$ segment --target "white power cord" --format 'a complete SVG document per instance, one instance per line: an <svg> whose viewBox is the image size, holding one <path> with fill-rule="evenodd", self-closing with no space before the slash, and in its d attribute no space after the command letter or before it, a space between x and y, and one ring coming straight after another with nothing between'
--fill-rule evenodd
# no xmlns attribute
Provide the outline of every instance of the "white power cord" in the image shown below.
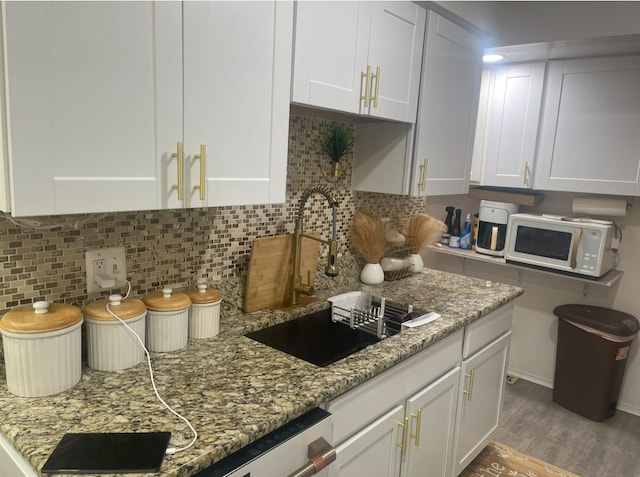
<svg viewBox="0 0 640 477"><path fill-rule="evenodd" d="M168 455L172 455L178 452L184 451L193 446L199 436L191 423L183 416L177 412L160 396L155 383L150 354L143 341L137 333L123 320L112 311L109 302L106 306L107 311L124 326L135 337L145 353L152 385L156 397L165 407L168 410L177 417L187 424L193 434L193 438L189 444L180 448L173 447L167 448L165 453ZM122 299L123 302L129 295L131 291L131 283L127 280L128 289L126 294Z"/></svg>

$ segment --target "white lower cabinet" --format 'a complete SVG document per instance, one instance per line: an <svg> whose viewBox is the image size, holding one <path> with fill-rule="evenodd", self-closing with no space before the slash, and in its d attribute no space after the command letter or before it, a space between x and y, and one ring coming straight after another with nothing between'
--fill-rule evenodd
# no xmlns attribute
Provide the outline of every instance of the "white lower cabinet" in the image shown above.
<svg viewBox="0 0 640 477"><path fill-rule="evenodd" d="M409 398L404 405L398 405L345 441L337 447L337 460L330 475L346 477L377 476L391 476L414 477L423 476L426 468L432 476L442 476L451 475L451 451L453 444L457 394L459 384L460 368L456 367L433 383Z"/></svg>
<svg viewBox="0 0 640 477"><path fill-rule="evenodd" d="M456 407L460 377L460 368L456 367L420 392L408 399L406 405L406 414L405 419L409 420L408 437L405 449L406 456L402 461L401 477L420 477L425 475L446 476L452 475L452 453L454 438L454 430Z"/></svg>
<svg viewBox="0 0 640 477"><path fill-rule="evenodd" d="M330 477L355 477L368 476L393 477L398 476L400 468L400 461L398 449L398 443L402 441L405 410L403 405L397 405L389 411L345 441L336 448L337 457L335 462L330 467Z"/></svg>
<svg viewBox="0 0 640 477"><path fill-rule="evenodd" d="M330 466L330 477L424 477L455 477L476 457L493 436L498 424L503 396L513 305L506 305L412 357L328 403L326 408L333 416L333 441L337 451L336 462Z"/></svg>
<svg viewBox="0 0 640 477"><path fill-rule="evenodd" d="M455 475L461 472L478 454L486 445L497 428L502 404L511 331L483 349L462 363L461 386L458 398L459 402L456 424L457 429Z"/></svg>

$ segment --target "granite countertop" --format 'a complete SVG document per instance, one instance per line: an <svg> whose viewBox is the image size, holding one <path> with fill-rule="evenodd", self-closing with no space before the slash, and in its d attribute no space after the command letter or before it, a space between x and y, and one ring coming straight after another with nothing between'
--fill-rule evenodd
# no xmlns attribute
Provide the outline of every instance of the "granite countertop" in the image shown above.
<svg viewBox="0 0 640 477"><path fill-rule="evenodd" d="M216 283L224 298L219 336L204 340L190 340L184 349L171 353L151 353L158 392L176 411L188 418L200 436L191 449L165 458L160 475L179 477L190 476L313 408L332 399L523 294L522 288L426 269L421 273L371 288L374 294L442 314L441 318L430 324L411 329L382 341L324 368L310 364L247 338L242 334L313 311L329 307L326 297L363 287L357 281L347 279L317 293L319 301L291 312L266 310L245 314L238 307L241 297L229 284ZM63 393L41 398L19 398L7 392L4 364L0 375L0 432L27 460L33 468L40 469L62 436L68 432L115 432L172 431L172 445L180 447L189 443L192 437L187 425L163 408L154 395L145 361L133 368L116 372L101 372L83 366L81 382Z"/></svg>

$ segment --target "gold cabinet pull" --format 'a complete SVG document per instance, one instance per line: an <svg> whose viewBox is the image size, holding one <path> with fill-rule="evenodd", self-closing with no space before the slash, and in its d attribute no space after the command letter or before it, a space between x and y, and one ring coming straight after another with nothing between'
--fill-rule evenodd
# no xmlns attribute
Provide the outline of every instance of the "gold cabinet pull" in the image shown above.
<svg viewBox="0 0 640 477"><path fill-rule="evenodd" d="M360 100L364 100L364 104L365 108L368 108L371 100L370 93L371 66L367 65L366 73L361 73L361 84L362 82L362 78L365 78L365 82L364 95L361 95Z"/></svg>
<svg viewBox="0 0 640 477"><path fill-rule="evenodd" d="M417 184L420 191L425 191L426 185L427 169L428 163L428 159L425 159L421 165L419 166L420 168L420 180Z"/></svg>
<svg viewBox="0 0 640 477"><path fill-rule="evenodd" d="M410 437L414 438L416 447L419 447L419 443L421 430L422 412L421 408L420 407L414 415L412 412L411 416L416 418L416 430L415 434L411 434Z"/></svg>
<svg viewBox="0 0 640 477"><path fill-rule="evenodd" d="M403 428L402 433L402 442L395 444L402 449L401 453L402 457L406 456L409 426L409 418L405 417L403 422L397 422L397 424Z"/></svg>
<svg viewBox="0 0 640 477"><path fill-rule="evenodd" d="M177 158L177 162L178 182L177 184L172 185L172 189L177 189L178 193L178 200L184 200L184 173L183 162L184 158L183 151L183 142L177 142L177 152L170 155L171 158Z"/></svg>
<svg viewBox="0 0 640 477"><path fill-rule="evenodd" d="M530 170L529 165L527 160L525 163L525 167L523 185L524 185L528 187L529 185L529 180Z"/></svg>
<svg viewBox="0 0 640 477"><path fill-rule="evenodd" d="M467 390L463 390L463 393L467 395L467 398L470 402L472 400L473 388L475 374L475 370L471 370L469 374L465 373L465 377L469 377L469 389Z"/></svg>
<svg viewBox="0 0 640 477"><path fill-rule="evenodd" d="M380 66L377 66L376 71L376 73L371 75L371 80L375 79L376 80L374 96L373 97L373 107L376 108L378 107L379 86L380 82Z"/></svg>
<svg viewBox="0 0 640 477"><path fill-rule="evenodd" d="M206 166L206 145L201 143L200 148L200 154L194 155L194 159L198 159L200 162L200 180L199 184L194 185L194 190L199 190L199 197L201 201L205 200L205 188Z"/></svg>

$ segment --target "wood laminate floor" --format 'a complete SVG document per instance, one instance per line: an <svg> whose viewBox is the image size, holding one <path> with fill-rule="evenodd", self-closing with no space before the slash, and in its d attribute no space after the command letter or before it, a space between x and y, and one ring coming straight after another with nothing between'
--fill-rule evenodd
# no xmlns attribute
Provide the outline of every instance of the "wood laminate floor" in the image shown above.
<svg viewBox="0 0 640 477"><path fill-rule="evenodd" d="M530 455L585 477L640 477L640 417L619 411L611 418L601 423L587 419L564 408L552 401L552 390L520 379L513 384L507 384L500 427L494 439Z"/></svg>

